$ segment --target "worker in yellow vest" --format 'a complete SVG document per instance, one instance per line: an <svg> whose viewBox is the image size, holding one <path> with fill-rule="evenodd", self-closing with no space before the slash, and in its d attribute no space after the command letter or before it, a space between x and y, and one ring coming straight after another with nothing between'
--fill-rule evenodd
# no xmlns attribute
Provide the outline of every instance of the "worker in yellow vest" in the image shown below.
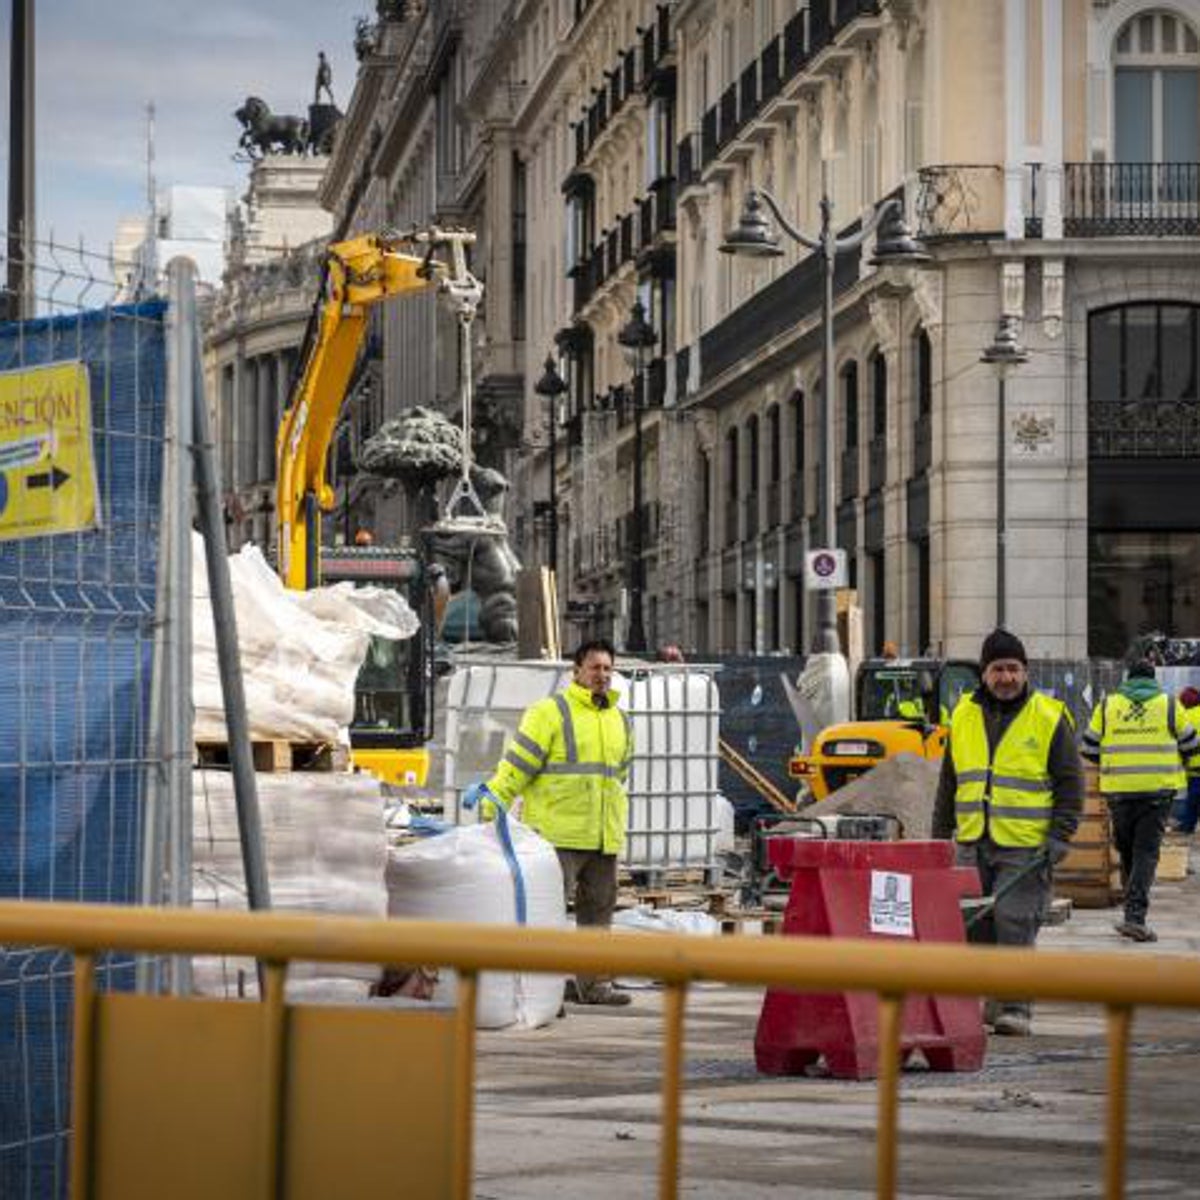
<svg viewBox="0 0 1200 1200"><path fill-rule="evenodd" d="M1160 848L1172 801L1186 785L1186 767L1200 760L1200 736L1183 715L1173 697L1168 697L1158 685L1153 664L1142 659L1131 666L1118 692L1106 697L1095 708L1080 748L1084 757L1099 764L1100 790L1109 807L1125 892L1124 919L1114 927L1123 936L1142 943L1157 941L1156 933L1146 924L1150 894L1158 864Z"/></svg>
<svg viewBox="0 0 1200 1200"><path fill-rule="evenodd" d="M990 917L973 931L974 938L1004 945L1033 946L1051 896L1053 865L1064 857L1082 811L1084 782L1070 714L1062 702L1030 689L1025 648L1017 636L999 628L986 637L980 653L981 687L964 694L954 709L934 807L932 836L956 839L958 864L977 868L985 896L995 897ZM997 1034L1023 1036L1031 1032L1031 1004L1027 1001L987 1002L984 1018Z"/></svg>
<svg viewBox="0 0 1200 1200"><path fill-rule="evenodd" d="M615 650L608 640L597 639L583 643L575 652L572 682L559 692L528 707L492 778L465 791L463 806L498 804L507 809L521 796L522 819L555 847L563 873L567 903L573 902L577 926L610 927L618 895L618 857L624 846L628 822L627 777L633 751L632 725L628 714L618 707L619 693L612 686ZM567 984L567 999L584 1004L619 1006L630 1004L631 996L604 980L581 976Z"/></svg>
<svg viewBox="0 0 1200 1200"><path fill-rule="evenodd" d="M1174 832L1190 836L1194 834L1200 821L1200 767L1188 771L1186 794L1177 796L1172 811L1172 816L1175 823ZM1186 686L1179 694L1178 701L1186 721L1200 732L1200 690L1193 686Z"/></svg>

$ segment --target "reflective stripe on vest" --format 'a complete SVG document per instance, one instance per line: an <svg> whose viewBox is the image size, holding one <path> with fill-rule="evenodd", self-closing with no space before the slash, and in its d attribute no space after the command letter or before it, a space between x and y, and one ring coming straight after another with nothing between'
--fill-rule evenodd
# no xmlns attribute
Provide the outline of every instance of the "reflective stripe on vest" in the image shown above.
<svg viewBox="0 0 1200 1200"><path fill-rule="evenodd" d="M1160 795L1171 794L1185 786L1185 775L1177 741L1172 730L1172 705L1169 697L1161 693L1139 703L1119 693L1108 697L1103 702L1099 771L1101 794L1134 794Z"/></svg>
<svg viewBox="0 0 1200 1200"><path fill-rule="evenodd" d="M562 734L564 745L564 751L567 763L578 763L578 751L573 720L569 705L565 697L561 694L556 694L553 699L560 712Z"/></svg>
<svg viewBox="0 0 1200 1200"><path fill-rule="evenodd" d="M957 783L955 802L957 837L960 842L976 842L986 833L1000 846L1039 846L1046 840L1053 811L1052 786L1047 770L1050 748L1064 710L1062 703L1035 691L1010 723L990 757L982 707L968 695L956 706L951 723L951 750Z"/></svg>

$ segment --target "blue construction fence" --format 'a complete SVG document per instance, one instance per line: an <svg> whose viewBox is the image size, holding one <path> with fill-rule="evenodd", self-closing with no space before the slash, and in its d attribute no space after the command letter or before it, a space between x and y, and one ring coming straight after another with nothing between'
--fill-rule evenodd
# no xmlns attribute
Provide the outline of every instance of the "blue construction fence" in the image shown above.
<svg viewBox="0 0 1200 1200"><path fill-rule="evenodd" d="M151 760L151 684L156 614L166 392L165 303L157 301L0 325L0 372L25 372L48 364L82 362L86 368L90 397L98 524L92 530L0 541L0 862L0 899L132 903L139 897L142 818ZM66 1196L70 1119L71 959L57 951L3 950L0 954L0 1198L41 1200ZM29 406L13 402L0 409L0 449L19 442ZM132 986L132 962L110 958L100 965L100 987ZM21 502L14 490L29 479L2 468L14 454L0 460L5 505Z"/></svg>

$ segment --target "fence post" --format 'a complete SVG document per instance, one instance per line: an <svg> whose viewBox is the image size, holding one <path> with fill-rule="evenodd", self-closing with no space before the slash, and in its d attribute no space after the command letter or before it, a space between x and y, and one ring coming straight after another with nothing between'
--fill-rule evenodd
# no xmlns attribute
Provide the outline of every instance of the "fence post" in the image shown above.
<svg viewBox="0 0 1200 1200"><path fill-rule="evenodd" d="M236 619L220 502L220 486L199 355L195 307L194 267L188 260L174 259L168 268L173 297L179 289L181 326L185 312L190 315L185 331L190 351L188 380L192 407L192 451L195 463L197 514L205 544L207 573L233 781L249 910L270 909L270 898L240 658ZM264 980L260 964L260 995Z"/></svg>

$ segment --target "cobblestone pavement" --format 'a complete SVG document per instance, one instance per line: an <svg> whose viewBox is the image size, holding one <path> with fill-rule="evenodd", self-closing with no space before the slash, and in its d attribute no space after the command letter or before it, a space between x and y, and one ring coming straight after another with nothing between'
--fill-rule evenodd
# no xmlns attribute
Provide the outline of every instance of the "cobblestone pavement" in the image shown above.
<svg viewBox="0 0 1200 1200"><path fill-rule="evenodd" d="M478 1068L477 1197L481 1200L556 1198L622 1200L655 1196L658 1143L660 994L641 988L630 1007L619 1010L579 1010L542 1031L481 1034ZM1103 1016L1096 1008L1063 1005L1037 1008L1032 1039L990 1039L986 1065L979 1073L952 1075L906 1069L901 1082L900 1192L905 1198L1020 1197L1030 1200L1101 1196L1105 1052ZM872 1197L874 1192L875 1089L873 1083L758 1077L751 1048L761 993L709 984L692 990L688 1008L682 1196L690 1197ZM1128 1197L1200 1197L1200 1013L1140 1010L1134 1022L1131 1075ZM1129 956L1131 970L1148 954L1200 954L1200 879L1157 885L1150 920L1161 936L1156 946L1133 945L1111 931L1118 910L1076 910L1069 923L1043 931L1041 945L1058 949L1116 951Z"/></svg>

